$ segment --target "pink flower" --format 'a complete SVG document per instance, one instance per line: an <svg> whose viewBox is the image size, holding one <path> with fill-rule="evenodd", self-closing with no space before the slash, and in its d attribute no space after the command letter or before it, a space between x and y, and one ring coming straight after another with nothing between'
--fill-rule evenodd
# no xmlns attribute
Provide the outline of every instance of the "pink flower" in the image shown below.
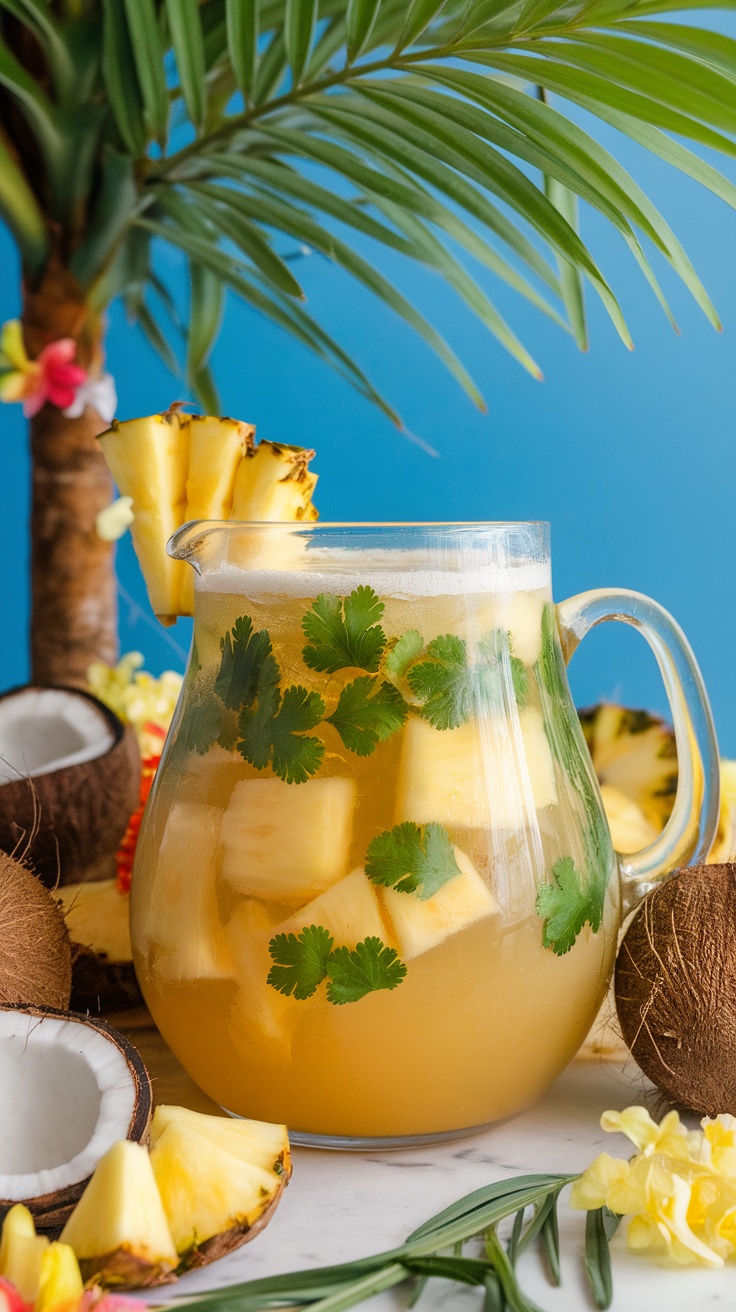
<svg viewBox="0 0 736 1312"><path fill-rule="evenodd" d="M32 1308L32 1304L26 1304L19 1292L11 1282L0 1276L0 1308L1 1312L31 1312Z"/></svg>
<svg viewBox="0 0 736 1312"><path fill-rule="evenodd" d="M87 380L87 371L72 362L77 347L72 338L64 338L50 344L43 349L36 360L29 360L23 343L21 326L18 320L12 320L3 325L0 335L0 401L22 401L25 417L33 417L47 401L63 410L72 406L79 390Z"/></svg>
<svg viewBox="0 0 736 1312"><path fill-rule="evenodd" d="M86 371L72 362L76 351L76 345L72 338L64 338L50 344L43 349L34 363L38 370L33 388L24 397L23 409L27 418L35 415L47 401L61 409L71 406L77 391L86 381Z"/></svg>

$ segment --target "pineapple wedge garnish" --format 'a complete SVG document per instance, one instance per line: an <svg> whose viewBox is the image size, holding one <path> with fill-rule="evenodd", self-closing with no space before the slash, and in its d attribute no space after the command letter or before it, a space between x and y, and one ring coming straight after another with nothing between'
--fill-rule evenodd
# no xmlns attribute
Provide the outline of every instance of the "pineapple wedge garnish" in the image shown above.
<svg viewBox="0 0 736 1312"><path fill-rule="evenodd" d="M231 518L240 521L284 522L317 519L317 512L311 501L318 477L309 471L308 465L316 452L300 447L263 441L246 453L235 474Z"/></svg>
<svg viewBox="0 0 736 1312"><path fill-rule="evenodd" d="M269 442L253 443L254 427L228 418L186 415L175 407L161 414L124 422L115 421L99 440L119 492L132 498L134 518L130 531L153 609L163 623L172 623L178 615L193 613L193 573L190 565L170 558L165 551L168 539L189 520L235 520L281 522L311 521L318 516L311 499L318 478L308 469L313 450ZM263 541L266 555L278 545L267 539Z"/></svg>
<svg viewBox="0 0 736 1312"><path fill-rule="evenodd" d="M168 979L185 980L228 978L234 973L220 923L216 892L222 811L216 807L187 802L177 802L171 807L160 844L156 877L153 881L140 932L140 941L155 952L155 969L157 974Z"/></svg>
<svg viewBox="0 0 736 1312"><path fill-rule="evenodd" d="M422 900L413 893L400 892L392 888L381 888L380 896L393 928L393 937L403 960L408 961L426 952L477 921L499 913L500 909L498 903L467 854L455 846L453 850L460 873L443 885L432 897Z"/></svg>
<svg viewBox="0 0 736 1312"><path fill-rule="evenodd" d="M298 935L304 928L313 925L322 926L332 936L335 946L353 946L368 937L377 937L386 942L390 941L386 925L383 920L375 887L366 876L364 869L360 867L332 886L275 929L274 933Z"/></svg>
<svg viewBox="0 0 736 1312"><path fill-rule="evenodd" d="M189 463L189 425L181 424L178 412L166 412L122 423L117 421L99 439L108 465L120 493L132 497L134 518L131 528L132 540L145 580L152 609L163 623L173 623L178 611L188 564L172 559L166 554L166 542L186 520L186 491Z"/></svg>
<svg viewBox="0 0 736 1312"><path fill-rule="evenodd" d="M296 789L278 778L243 780L237 783L222 819L221 838L223 851L222 877L239 893L266 901L281 903L295 908L302 905L340 879L347 872L356 784L348 778L311 779Z"/></svg>
<svg viewBox="0 0 736 1312"><path fill-rule="evenodd" d="M177 1267L178 1257L147 1149L127 1139L113 1144L100 1160L82 1196L62 1231L62 1242L71 1246L76 1253L83 1278L107 1285L127 1285L131 1287L146 1287L158 1283Z"/></svg>
<svg viewBox="0 0 736 1312"><path fill-rule="evenodd" d="M677 783L677 764L674 731L664 720L643 710L635 710L612 704L603 703L578 712L596 773L601 784L609 785L637 804L651 825L661 832L671 812Z"/></svg>
<svg viewBox="0 0 736 1312"><path fill-rule="evenodd" d="M157 1108L151 1127L151 1164L181 1263L186 1268L196 1267L221 1256L250 1239L267 1224L289 1178L291 1167L287 1128L254 1121L234 1121L197 1114L177 1108Z"/></svg>
<svg viewBox="0 0 736 1312"><path fill-rule="evenodd" d="M227 520L231 517L235 477L239 466L254 449L255 427L236 420L207 416L179 414L181 428L188 424L190 437L188 474L186 485L186 508L184 521ZM184 572L181 595L177 609L178 614L192 614L194 605L194 571L187 565Z"/></svg>
<svg viewBox="0 0 736 1312"><path fill-rule="evenodd" d="M635 853L644 849L654 842L659 831L644 814L639 805L617 789L608 784L602 784L600 788L601 795L614 849L624 855Z"/></svg>

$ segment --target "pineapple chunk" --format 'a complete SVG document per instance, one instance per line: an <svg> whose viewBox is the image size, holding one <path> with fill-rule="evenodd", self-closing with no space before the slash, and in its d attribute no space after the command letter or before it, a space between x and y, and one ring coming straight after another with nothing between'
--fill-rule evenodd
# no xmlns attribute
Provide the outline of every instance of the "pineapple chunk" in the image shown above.
<svg viewBox="0 0 736 1312"><path fill-rule="evenodd" d="M367 937L375 936L387 941L386 926L382 918L376 890L365 874L363 868L359 868L338 882L280 925L274 932L298 935L306 926L317 925L324 927L332 936L336 946L354 946Z"/></svg>
<svg viewBox="0 0 736 1312"><path fill-rule="evenodd" d="M222 821L223 876L239 893L298 907L339 880L346 873L351 837L355 784L347 778L312 779L297 787L275 778L244 780L236 784Z"/></svg>
<svg viewBox="0 0 736 1312"><path fill-rule="evenodd" d="M190 567L183 562L171 559L166 553L166 542L184 522L186 507L186 485L189 462L189 421L182 423L178 412L169 412L121 423L116 421L99 439L108 465L120 494L132 496L134 519L131 530L134 546L145 580L152 609L163 623L172 623L176 615L184 581Z"/></svg>
<svg viewBox="0 0 736 1312"><path fill-rule="evenodd" d="M647 818L639 806L617 789L606 783L600 787L601 797L615 850L623 854L631 854L646 848L656 839L659 831Z"/></svg>
<svg viewBox="0 0 736 1312"><path fill-rule="evenodd" d="M230 1250L251 1237L267 1222L291 1174L287 1129L248 1121L242 1123L201 1116L194 1122L191 1114L170 1107L162 1118L155 1114L151 1134L151 1164L178 1253L185 1254L186 1265L196 1265ZM277 1154L272 1156L276 1134L281 1142ZM263 1142L249 1145L248 1137ZM267 1153L269 1166L261 1165ZM244 1135L240 1125L248 1128Z"/></svg>
<svg viewBox="0 0 736 1312"><path fill-rule="evenodd" d="M96 1279L107 1284L127 1284L138 1287L154 1283L177 1266L177 1254L147 1149L127 1139L112 1145L100 1160L82 1196L62 1232L62 1242L71 1246L76 1253L84 1280Z"/></svg>
<svg viewBox="0 0 736 1312"><path fill-rule="evenodd" d="M518 830L527 824L529 808L541 809L556 802L554 766L540 711L530 706L519 711L519 734L508 720L471 721L453 730L437 730L420 718L409 719L404 732L397 802L397 822L409 820L422 824L435 821L452 828Z"/></svg>
<svg viewBox="0 0 736 1312"><path fill-rule="evenodd" d="M28 1208L19 1203L11 1207L4 1219L0 1236L0 1276L10 1282L18 1291L25 1303L34 1303L38 1289L42 1258L49 1245L48 1237L37 1235L33 1218Z"/></svg>
<svg viewBox="0 0 736 1312"><path fill-rule="evenodd" d="M539 658L541 650L542 634L542 618L546 599L540 592L515 592L504 612L503 623L509 632L512 655L517 657L527 666L532 667Z"/></svg>
<svg viewBox="0 0 736 1312"><path fill-rule="evenodd" d="M317 513L311 500L318 477L309 471L308 465L314 454L314 450L263 441L248 451L239 465L235 476L231 516L233 520L279 522L316 519Z"/></svg>
<svg viewBox="0 0 736 1312"><path fill-rule="evenodd" d="M269 951L269 943L275 932L279 917L257 901L245 900L237 907L224 930L239 988L229 1021L229 1031L237 1047L255 1045L264 1058L289 1062L291 1055L291 1040L295 1017L294 1003L267 984L267 977L273 963Z"/></svg>
<svg viewBox="0 0 736 1312"><path fill-rule="evenodd" d="M660 831L671 814L677 783L677 762L674 732L664 720L647 712L605 703L578 712L599 783L610 785L637 804L650 823Z"/></svg>
<svg viewBox="0 0 736 1312"><path fill-rule="evenodd" d="M407 961L420 955L477 921L500 912L499 905L468 856L455 846L454 854L461 873L448 881L430 898L423 900L413 893L399 892L392 888L381 889L380 895L391 922L400 956Z"/></svg>
<svg viewBox="0 0 736 1312"><path fill-rule="evenodd" d="M42 1256L34 1312L77 1312L83 1292L83 1282L78 1260L72 1247L64 1243L52 1242L45 1250Z"/></svg>
<svg viewBox="0 0 736 1312"><path fill-rule="evenodd" d="M236 1119L203 1114L186 1108L158 1104L154 1114L151 1130L151 1140L154 1145L169 1126L176 1125L185 1126L204 1134L229 1151L268 1171L281 1170L290 1173L291 1163L288 1135L285 1126L240 1118Z"/></svg>
<svg viewBox="0 0 736 1312"><path fill-rule="evenodd" d="M255 429L249 425L233 419L194 415L181 417L181 424L188 423L190 438L188 475L186 483L185 521L228 520L232 509L234 480L239 465L247 453L252 453ZM194 598L194 570L187 568L183 578L182 594L179 600L179 614L193 614Z"/></svg>
<svg viewBox="0 0 736 1312"><path fill-rule="evenodd" d="M219 919L216 892L222 810L218 808L194 803L182 802L173 804L168 816L159 852L158 866L152 886L142 934L143 940L156 948L155 969L158 974L171 979L223 978L232 976L233 971Z"/></svg>

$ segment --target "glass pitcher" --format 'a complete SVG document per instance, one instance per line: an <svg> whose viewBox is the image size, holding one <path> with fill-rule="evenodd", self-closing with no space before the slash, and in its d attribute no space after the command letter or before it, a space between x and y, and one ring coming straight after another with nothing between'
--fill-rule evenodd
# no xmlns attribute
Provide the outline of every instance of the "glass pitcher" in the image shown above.
<svg viewBox="0 0 736 1312"><path fill-rule="evenodd" d="M689 645L671 617L656 602L624 589L595 591L553 605L548 530L545 524L274 525L230 523L188 524L169 543L169 555L196 570L194 638L185 683L141 829L132 885L132 928L136 969L148 1006L166 1041L197 1084L232 1114L287 1123L296 1142L337 1147L399 1146L468 1134L528 1106L551 1084L582 1044L609 984L622 914L672 868L706 856L718 817L718 751L706 694ZM614 853L595 777L568 687L565 663L590 627L612 618L638 627L655 652L671 704L679 759L678 793L666 829L647 850L624 858Z"/></svg>

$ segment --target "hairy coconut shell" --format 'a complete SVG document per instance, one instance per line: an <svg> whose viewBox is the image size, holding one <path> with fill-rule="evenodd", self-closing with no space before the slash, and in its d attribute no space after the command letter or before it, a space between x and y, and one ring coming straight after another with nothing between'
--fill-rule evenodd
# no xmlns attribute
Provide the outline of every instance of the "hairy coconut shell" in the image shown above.
<svg viewBox="0 0 736 1312"><path fill-rule="evenodd" d="M69 1005L72 977L72 959L70 941L63 915L55 899L27 867L4 852L0 852L0 1006L13 1007L26 1005L64 1009Z"/></svg>
<svg viewBox="0 0 736 1312"><path fill-rule="evenodd" d="M127 827L128 821L139 803L140 757L135 732L93 695L75 688L58 688L59 692L91 702L112 733L114 741L107 751L93 759L30 778L15 779L0 785L0 849L10 853L21 853L48 887L109 876L111 863ZM0 695L0 711L4 700L28 691L20 687Z"/></svg>
<svg viewBox="0 0 736 1312"><path fill-rule="evenodd" d="M124 1035L114 1029L101 1019L66 1011L33 1007L15 1007L1 1009L16 1011L43 1019L50 1017L87 1026L115 1045L128 1064L135 1085L135 1104L125 1137L136 1142L145 1142L148 1136L153 1106L153 1095L150 1077L140 1054ZM54 1239L58 1237L89 1182L90 1176L51 1193L21 1200L32 1213L37 1231ZM17 1200L0 1200L0 1222Z"/></svg>
<svg viewBox="0 0 736 1312"><path fill-rule="evenodd" d="M704 1115L736 1114L736 863L693 867L679 871L646 897L628 928L619 950L615 971L615 993L618 1018L626 1044L643 1072L673 1101Z"/></svg>

